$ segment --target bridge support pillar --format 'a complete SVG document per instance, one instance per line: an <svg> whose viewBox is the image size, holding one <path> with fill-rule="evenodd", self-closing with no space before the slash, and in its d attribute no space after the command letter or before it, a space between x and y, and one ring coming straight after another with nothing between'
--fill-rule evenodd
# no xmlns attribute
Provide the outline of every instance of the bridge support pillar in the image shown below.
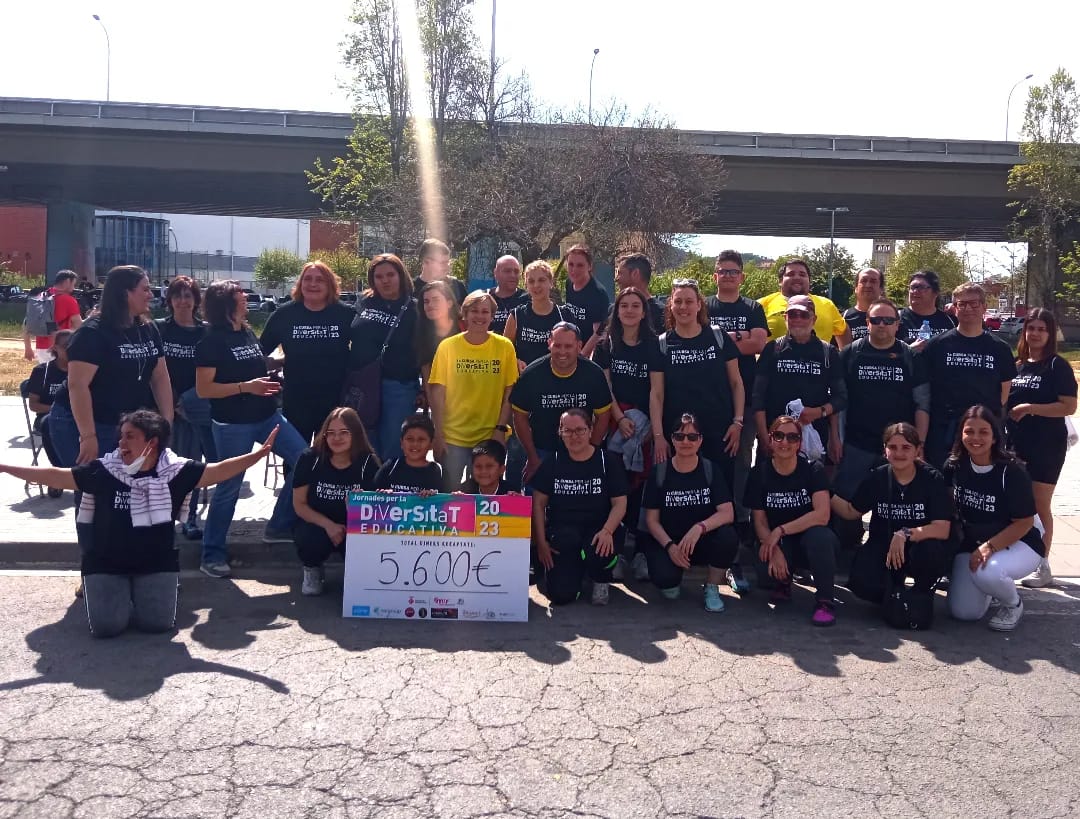
<svg viewBox="0 0 1080 819"><path fill-rule="evenodd" d="M88 204L66 201L47 203L46 248L46 278L48 282L59 269L70 269L81 276L86 275L91 281L95 281L95 266L94 207Z"/></svg>

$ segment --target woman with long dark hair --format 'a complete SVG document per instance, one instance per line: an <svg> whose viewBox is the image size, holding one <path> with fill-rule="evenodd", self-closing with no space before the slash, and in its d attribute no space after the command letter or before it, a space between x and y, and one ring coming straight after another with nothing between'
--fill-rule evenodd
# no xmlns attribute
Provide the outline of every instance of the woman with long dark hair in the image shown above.
<svg viewBox="0 0 1080 819"><path fill-rule="evenodd" d="M59 389L50 412L49 426L55 448L65 467L86 463L117 447L119 418L126 412L156 406L161 415L171 423L174 415L174 402L160 334L152 321L147 320L152 294L145 271L136 266L119 266L109 271L102 294L99 314L87 320L73 337L68 349L68 375L66 388Z"/></svg>
<svg viewBox="0 0 1080 819"><path fill-rule="evenodd" d="M831 504L833 513L849 520L860 520L867 511L871 512L869 538L858 548L849 575L849 588L857 596L870 602L881 603L891 577L893 587L903 586L906 577L913 577L916 591L931 594L936 582L947 572L952 555L948 542L953 514L952 498L941 474L921 459L922 441L914 426L904 421L887 426L883 433L884 455L888 463L873 470L861 483L850 499L834 494Z"/></svg>
<svg viewBox="0 0 1080 819"><path fill-rule="evenodd" d="M320 259L306 263L291 293L291 301L271 314L260 337L263 354L270 355L280 346L283 353L283 411L306 442L310 442L331 409L338 404L348 363L349 329L354 311L340 302L340 280L331 268Z"/></svg>
<svg viewBox="0 0 1080 819"><path fill-rule="evenodd" d="M272 449L291 469L307 445L277 407L276 397L281 386L268 377L267 363L258 341L247 322L247 297L237 281L216 281L208 287L205 300L209 331L196 347L196 388L199 396L210 400L214 439L219 458L230 458L249 452L255 443L266 438L274 427L280 428ZM218 484L211 498L203 536L201 570L209 576L220 578L230 575L226 539L244 475L239 474ZM292 542L291 531L297 519L292 504L292 471L287 475L264 534L265 542Z"/></svg>
<svg viewBox="0 0 1080 819"><path fill-rule="evenodd" d="M1024 462L1032 482L1036 511L1044 528L1045 555L1036 570L1021 581L1025 587L1044 587L1054 582L1049 562L1054 529L1052 499L1068 448L1065 417L1073 415L1077 407L1077 381L1071 365L1057 354L1057 322L1052 312L1044 308L1034 308L1025 318L1017 354L1017 375L1012 382L1006 406L1007 413L1006 430L1009 445Z"/></svg>
<svg viewBox="0 0 1080 819"><path fill-rule="evenodd" d="M812 625L827 627L835 624L834 582L836 554L839 542L829 526L830 502L828 481L821 463L801 458L802 428L796 419L785 415L775 419L769 428L770 454L759 458L748 480L744 503L751 511L755 534L759 542L759 576L763 581L766 574L775 581L770 599L774 604L791 601L793 569L809 567L816 587L815 608L811 619Z"/></svg>
<svg viewBox="0 0 1080 819"><path fill-rule="evenodd" d="M368 491L374 489L374 478L381 464L370 443L361 420L354 409L338 407L330 412L316 435L314 445L302 453L297 462L293 478L293 503L299 520L294 531L298 554L303 565L302 595L317 595L322 593L324 582L323 566L332 551L339 550L344 557L346 546L347 503L349 491Z"/></svg>
<svg viewBox="0 0 1080 819"><path fill-rule="evenodd" d="M1036 510L1031 478L1005 446L1001 423L996 414L984 405L970 407L961 417L956 441L946 464L946 479L953 487L961 534L960 550L953 562L948 599L952 616L962 620L980 620L994 599L1000 605L987 625L993 630L1012 631L1023 616L1023 603L1014 582L1036 570L1046 553L1040 532L1034 525Z"/></svg>
<svg viewBox="0 0 1080 819"><path fill-rule="evenodd" d="M440 343L445 339L460 332L461 305L458 301L450 284L443 280L438 280L427 284L421 296L421 313L418 320L416 337L417 353L425 394L435 353Z"/></svg>
<svg viewBox="0 0 1080 819"><path fill-rule="evenodd" d="M401 456L400 429L405 419L415 411L420 379L415 339L418 316L412 281L403 263L396 255L387 253L373 256L368 267L367 286L357 304L349 333L350 345L347 381L369 371L370 388L379 394L379 411L363 414L372 443L384 462Z"/></svg>
<svg viewBox="0 0 1080 819"><path fill-rule="evenodd" d="M176 276L168 286L165 299L168 316L155 322L162 337L165 360L170 376L175 404L175 420L173 428L174 449L180 456L197 460L204 458L209 462L217 460L216 447L213 442L209 401L198 397L195 388L195 347L208 331L199 314L202 298L199 284L187 276ZM191 540L203 537L198 524L197 510L199 493L197 488L192 491L186 519L181 522L182 533Z"/></svg>

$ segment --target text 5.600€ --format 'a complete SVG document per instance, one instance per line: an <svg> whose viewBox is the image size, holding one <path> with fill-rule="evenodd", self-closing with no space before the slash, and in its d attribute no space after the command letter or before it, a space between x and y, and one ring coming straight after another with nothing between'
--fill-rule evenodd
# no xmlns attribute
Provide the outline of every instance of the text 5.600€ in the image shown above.
<svg viewBox="0 0 1080 819"><path fill-rule="evenodd" d="M451 585L457 588L464 588L470 584L470 574L474 577L475 584L488 588L499 588L502 584L485 582L484 574L492 568L486 561L502 554L502 550L493 550L485 553L473 564L470 550L463 550L456 553L446 550L438 553L425 549L414 560L409 578L403 585L422 588L431 580L439 586ZM401 566L398 560L398 553L394 551L380 553L380 572L377 580L381 585L394 586L401 578Z"/></svg>

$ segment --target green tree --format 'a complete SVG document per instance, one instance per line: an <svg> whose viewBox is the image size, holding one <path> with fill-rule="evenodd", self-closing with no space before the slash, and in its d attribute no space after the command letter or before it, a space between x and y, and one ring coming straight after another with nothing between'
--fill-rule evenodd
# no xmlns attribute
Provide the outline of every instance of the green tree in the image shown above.
<svg viewBox="0 0 1080 819"><path fill-rule="evenodd" d="M835 245L831 256L829 243L827 243L816 248L798 247L794 253L780 256L771 267L772 280L770 292L776 292L781 271L788 259L800 257L806 260L810 269L811 293L828 298L828 284L831 259L833 274L833 288L832 301L842 311L851 305L855 272L855 260L853 254L841 245Z"/></svg>
<svg viewBox="0 0 1080 819"><path fill-rule="evenodd" d="M1073 319L1080 318L1080 242L1075 242L1070 251L1060 257L1062 277L1062 284L1058 294L1058 308L1063 315Z"/></svg>
<svg viewBox="0 0 1080 819"><path fill-rule="evenodd" d="M932 240L910 240L899 243L894 257L886 271L886 295L899 305L907 305L907 285L912 274L920 270L932 270L939 275L941 282L941 292L947 294L967 278L962 258L948 247L948 242Z"/></svg>
<svg viewBox="0 0 1080 819"><path fill-rule="evenodd" d="M655 273L650 281L650 292L655 295L671 293L672 282L676 279L691 279L697 282L704 296L714 295L716 291L714 270L715 262L713 258L702 256L694 252L689 252L679 267L659 273Z"/></svg>
<svg viewBox="0 0 1080 819"><path fill-rule="evenodd" d="M1063 270L1058 257L1071 247L1070 234L1080 213L1080 147L1077 143L1077 126L1080 119L1080 99L1073 78L1060 67L1046 85L1030 88L1022 133L1024 141L1020 147L1025 161L1013 167L1009 175L1009 189L1022 197L1015 205L1014 229L1017 236L1028 240L1033 249L1029 259L1030 302L1035 305L1053 307L1063 282Z"/></svg>
<svg viewBox="0 0 1080 819"><path fill-rule="evenodd" d="M368 265L368 260L358 256L355 250L346 244L334 249L327 249L313 250L308 254L308 261L320 260L327 264L338 276L345 291L362 291L366 286L366 280Z"/></svg>
<svg viewBox="0 0 1080 819"><path fill-rule="evenodd" d="M755 263L744 262L744 281L740 289L741 294L751 299L758 300L772 293L777 291L777 277L771 268L761 268Z"/></svg>
<svg viewBox="0 0 1080 819"><path fill-rule="evenodd" d="M277 289L291 283L298 277L304 262L298 255L291 251L283 248L264 249L256 261L254 269L254 279L257 284L267 289Z"/></svg>

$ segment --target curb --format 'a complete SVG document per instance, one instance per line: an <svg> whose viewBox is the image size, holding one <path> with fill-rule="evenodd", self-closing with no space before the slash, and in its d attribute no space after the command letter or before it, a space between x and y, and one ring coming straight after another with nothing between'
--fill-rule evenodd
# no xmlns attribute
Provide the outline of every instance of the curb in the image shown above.
<svg viewBox="0 0 1080 819"><path fill-rule="evenodd" d="M77 570L80 566L80 556L78 543L71 541L60 543L6 542L0 544L0 569L64 569ZM259 538L230 539L228 546L231 561L238 567L298 567L299 563L295 545L291 543L266 544ZM201 554L199 541L189 541L177 534L177 543L181 570L197 570L200 564Z"/></svg>

